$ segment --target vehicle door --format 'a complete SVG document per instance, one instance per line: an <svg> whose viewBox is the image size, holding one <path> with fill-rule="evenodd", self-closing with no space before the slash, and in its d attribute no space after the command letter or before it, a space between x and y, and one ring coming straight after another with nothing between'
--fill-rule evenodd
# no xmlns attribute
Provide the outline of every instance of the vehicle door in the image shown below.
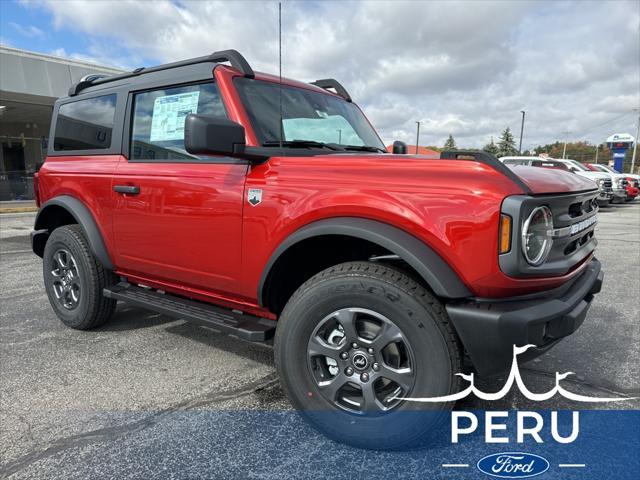
<svg viewBox="0 0 640 480"><path fill-rule="evenodd" d="M184 119L190 113L222 117L227 117L221 95L209 68L209 78L173 85L145 85L129 95L123 149L126 154L118 165L113 184L115 200L114 229L117 253L117 265L125 272L158 281L217 292L231 292L240 271L243 197L248 161L219 156L195 156L186 152L184 144Z"/></svg>

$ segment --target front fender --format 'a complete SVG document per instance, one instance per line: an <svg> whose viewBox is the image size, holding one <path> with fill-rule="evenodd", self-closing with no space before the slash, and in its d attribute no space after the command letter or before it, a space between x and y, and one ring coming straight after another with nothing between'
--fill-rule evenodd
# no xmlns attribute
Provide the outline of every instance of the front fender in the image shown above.
<svg viewBox="0 0 640 480"><path fill-rule="evenodd" d="M289 248L299 242L309 238L325 235L345 235L369 241L382 247L397 255L415 269L438 296L446 298L455 299L470 297L471 293L450 266L432 249L422 241L402 230L387 224L374 220L352 217L338 217L316 221L301 228L290 235L279 245L271 256L262 273L258 288L258 298L261 306L264 305L264 288L271 270L281 255Z"/></svg>

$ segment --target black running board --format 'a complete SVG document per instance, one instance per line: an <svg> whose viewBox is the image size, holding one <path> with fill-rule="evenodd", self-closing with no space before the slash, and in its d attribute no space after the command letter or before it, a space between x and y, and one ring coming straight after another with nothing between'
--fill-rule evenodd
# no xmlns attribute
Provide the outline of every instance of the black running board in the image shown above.
<svg viewBox="0 0 640 480"><path fill-rule="evenodd" d="M114 286L105 288L103 292L105 297L119 300L166 315L179 318L246 340L254 342L264 342L272 338L275 332L276 322L272 320L262 318L227 309L209 304L133 285L126 282L122 282Z"/></svg>

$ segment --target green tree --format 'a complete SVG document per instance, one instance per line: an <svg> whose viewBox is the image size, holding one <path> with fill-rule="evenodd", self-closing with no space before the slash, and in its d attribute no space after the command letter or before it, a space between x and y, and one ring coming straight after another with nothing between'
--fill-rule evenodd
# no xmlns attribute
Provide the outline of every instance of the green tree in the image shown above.
<svg viewBox="0 0 640 480"><path fill-rule="evenodd" d="M484 151L493 155L498 155L498 148L496 144L494 143L493 136L492 136L489 144L485 145L483 149Z"/></svg>
<svg viewBox="0 0 640 480"><path fill-rule="evenodd" d="M452 135L450 134L444 145L444 150L452 150L456 149L456 144L454 139Z"/></svg>
<svg viewBox="0 0 640 480"><path fill-rule="evenodd" d="M498 146L498 157L506 156L510 156L517 155L518 151L516 147L516 143L512 133L511 134L510 128L507 127L502 133L499 139Z"/></svg>
<svg viewBox="0 0 640 480"><path fill-rule="evenodd" d="M594 163L596 158L596 147L598 150L598 163L606 163L612 160L612 153L605 144L596 145L583 141L576 141L574 142L568 142L566 148L566 158L573 159L585 163ZM564 142L556 141L557 142L538 146L533 150L536 155L545 154L553 158L562 158L564 147Z"/></svg>

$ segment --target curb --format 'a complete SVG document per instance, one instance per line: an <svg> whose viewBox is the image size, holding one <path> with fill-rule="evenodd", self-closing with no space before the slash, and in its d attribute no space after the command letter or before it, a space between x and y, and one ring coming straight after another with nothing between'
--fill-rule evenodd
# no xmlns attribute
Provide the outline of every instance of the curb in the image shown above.
<svg viewBox="0 0 640 480"><path fill-rule="evenodd" d="M17 213L24 213L37 212L39 208L35 207L30 207L32 206L28 207L0 207L0 214Z"/></svg>

